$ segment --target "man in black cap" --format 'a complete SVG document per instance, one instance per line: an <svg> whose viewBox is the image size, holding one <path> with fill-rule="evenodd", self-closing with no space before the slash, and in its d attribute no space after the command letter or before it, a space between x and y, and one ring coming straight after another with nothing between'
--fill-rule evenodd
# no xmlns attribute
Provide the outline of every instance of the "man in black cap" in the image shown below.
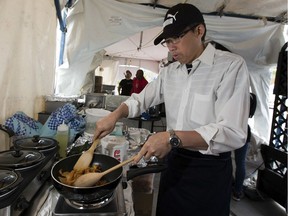
<svg viewBox="0 0 288 216"><path fill-rule="evenodd" d="M150 136L134 160L135 164L143 157L148 160L152 155L164 159L167 164L167 170L161 174L160 186L157 209L157 215L166 216L174 216L178 215L185 216L229 216L230 208L232 173L231 151L244 145L247 135L247 129L249 110L249 75L245 62L242 57L231 53L215 49L211 44L205 44L206 26L201 12L194 6L190 4L178 4L168 10L164 19L163 31L154 41L155 45L160 43L168 48L175 61L162 69L157 79L149 83L140 94L134 94L113 112L103 119L97 122L95 138L101 138L112 131L118 119L125 117L136 117L149 108L164 102L165 106L167 126L167 131L157 133Z"/></svg>

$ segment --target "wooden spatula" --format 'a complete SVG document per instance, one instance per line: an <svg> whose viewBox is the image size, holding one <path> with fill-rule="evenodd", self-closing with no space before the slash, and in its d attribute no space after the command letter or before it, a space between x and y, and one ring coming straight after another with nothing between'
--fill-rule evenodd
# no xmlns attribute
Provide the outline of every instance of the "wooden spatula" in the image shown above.
<svg viewBox="0 0 288 216"><path fill-rule="evenodd" d="M82 170L88 168L93 158L94 151L98 145L100 141L99 139L95 139L93 143L90 148L81 155L76 163L73 168L75 170Z"/></svg>
<svg viewBox="0 0 288 216"><path fill-rule="evenodd" d="M105 175L106 175L111 172L133 161L136 156L136 155L127 160L114 166L103 172L97 173L88 173L81 176L75 181L73 185L77 187L89 187L94 185Z"/></svg>

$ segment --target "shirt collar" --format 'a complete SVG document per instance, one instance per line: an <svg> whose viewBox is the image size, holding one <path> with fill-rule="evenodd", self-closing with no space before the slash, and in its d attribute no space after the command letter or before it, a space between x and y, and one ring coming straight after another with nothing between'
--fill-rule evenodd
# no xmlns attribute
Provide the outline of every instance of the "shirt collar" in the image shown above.
<svg viewBox="0 0 288 216"><path fill-rule="evenodd" d="M208 43L208 44L204 50L201 55L192 62L193 65L197 62L198 65L200 61L201 62L202 62L206 64L211 66L213 63L215 51L216 50L214 46L212 44ZM178 68L182 66L185 66L186 68L185 64L178 63L180 64L176 67Z"/></svg>
<svg viewBox="0 0 288 216"><path fill-rule="evenodd" d="M214 56L215 52L215 47L209 43L208 44L200 56L193 61L192 64L196 62L202 62L206 64L211 66L213 63Z"/></svg>
<svg viewBox="0 0 288 216"><path fill-rule="evenodd" d="M208 44L205 49L200 56L196 59L194 61L198 59L202 62L206 64L211 66L213 64L215 51L216 50L214 46L209 43Z"/></svg>

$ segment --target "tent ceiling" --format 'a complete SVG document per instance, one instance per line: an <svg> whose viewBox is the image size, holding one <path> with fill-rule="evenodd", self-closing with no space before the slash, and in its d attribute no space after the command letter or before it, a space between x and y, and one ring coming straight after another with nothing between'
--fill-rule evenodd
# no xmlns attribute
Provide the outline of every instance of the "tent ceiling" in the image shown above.
<svg viewBox="0 0 288 216"><path fill-rule="evenodd" d="M259 2L258 0L214 0L207 1L197 0L155 0L118 0L121 2L140 4L145 4L163 6L168 8L178 3L190 3L196 5L204 14L215 13L226 16L236 16L252 18L266 19L285 22L287 21L287 0L268 0ZM161 46L154 46L153 42L155 37L160 33L162 27L157 27L138 33L128 38L118 42L110 46L105 49L107 55L120 57L142 59L160 61L167 57L167 48Z"/></svg>
<svg viewBox="0 0 288 216"><path fill-rule="evenodd" d="M153 42L155 37L158 35L161 30L161 27L156 27L136 34L128 38L118 42L106 48L105 47L106 53L107 55L112 56L128 58L143 59L147 60L160 61L166 58L168 53L168 49L167 48L160 45L156 46L155 46Z"/></svg>
<svg viewBox="0 0 288 216"><path fill-rule="evenodd" d="M286 21L287 19L287 0L267 0L263 1L255 0L211 0L207 1L199 0L117 0L121 2L140 4L148 4L158 6L170 7L178 3L189 3L193 4L199 8L202 13L207 13L218 12L222 14L231 14L247 16L264 17L268 17L279 18L283 15Z"/></svg>

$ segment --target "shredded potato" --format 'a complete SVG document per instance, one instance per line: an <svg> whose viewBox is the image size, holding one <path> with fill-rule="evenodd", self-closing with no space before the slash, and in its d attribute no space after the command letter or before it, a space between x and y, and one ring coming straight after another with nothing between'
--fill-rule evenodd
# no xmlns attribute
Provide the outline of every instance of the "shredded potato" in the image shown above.
<svg viewBox="0 0 288 216"><path fill-rule="evenodd" d="M73 186L74 183L81 175L94 172L101 172L101 167L98 165L93 165L93 166L86 168L88 169L80 170L73 170L69 172L70 171L64 171L63 173L62 169L60 170L59 171L60 176L59 177L60 182L65 184L68 185ZM95 186L99 186L104 184L108 182L105 180L101 180L97 182Z"/></svg>

